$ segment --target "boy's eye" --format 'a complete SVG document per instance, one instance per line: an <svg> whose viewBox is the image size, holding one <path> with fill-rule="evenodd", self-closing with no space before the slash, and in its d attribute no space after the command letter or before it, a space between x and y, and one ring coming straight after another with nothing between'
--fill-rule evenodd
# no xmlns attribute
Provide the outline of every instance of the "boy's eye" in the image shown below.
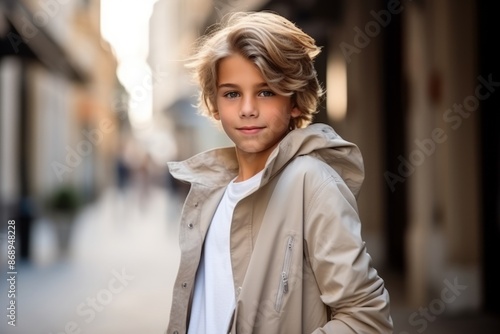
<svg viewBox="0 0 500 334"><path fill-rule="evenodd" d="M226 93L225 92L223 96L231 99L236 98L240 95L236 92L232 91Z"/></svg>
<svg viewBox="0 0 500 334"><path fill-rule="evenodd" d="M269 90L263 90L265 91L261 91L259 94L260 96L265 97L270 97L275 95L275 93Z"/></svg>

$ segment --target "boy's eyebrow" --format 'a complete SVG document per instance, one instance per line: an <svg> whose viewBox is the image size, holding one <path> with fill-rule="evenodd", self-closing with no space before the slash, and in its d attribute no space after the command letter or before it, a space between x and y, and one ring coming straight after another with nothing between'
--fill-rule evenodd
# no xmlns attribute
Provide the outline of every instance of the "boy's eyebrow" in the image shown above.
<svg viewBox="0 0 500 334"><path fill-rule="evenodd" d="M236 84L230 83L222 83L218 85L219 90L221 88L239 88L240 86ZM269 85L265 82L260 83L255 85L256 88L260 88L269 87Z"/></svg>

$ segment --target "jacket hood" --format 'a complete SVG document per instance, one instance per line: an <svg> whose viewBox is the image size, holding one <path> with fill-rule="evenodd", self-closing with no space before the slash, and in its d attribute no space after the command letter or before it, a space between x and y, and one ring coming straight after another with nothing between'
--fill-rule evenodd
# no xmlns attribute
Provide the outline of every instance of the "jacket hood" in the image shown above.
<svg viewBox="0 0 500 334"><path fill-rule="evenodd" d="M321 160L333 168L342 178L356 197L358 195L364 178L364 165L362 155L357 145L345 140L338 135L333 128L325 124L315 123L305 128L297 129L289 133L272 153L267 163L273 174L277 172L281 169L292 159L297 156L306 155L313 156Z"/></svg>
<svg viewBox="0 0 500 334"><path fill-rule="evenodd" d="M316 123L304 128L294 130L287 134L269 157L266 164L264 175L268 175L270 177L263 177L262 183L266 182L271 177L284 168L293 158L303 155L313 156L321 160L333 168L339 174L355 196L358 196L364 177L364 167L362 155L357 145L343 139L327 124ZM224 186L238 174L238 164L234 147L227 147L207 151L196 155L184 161L168 163L169 170L174 178L191 183L199 183L211 187Z"/></svg>

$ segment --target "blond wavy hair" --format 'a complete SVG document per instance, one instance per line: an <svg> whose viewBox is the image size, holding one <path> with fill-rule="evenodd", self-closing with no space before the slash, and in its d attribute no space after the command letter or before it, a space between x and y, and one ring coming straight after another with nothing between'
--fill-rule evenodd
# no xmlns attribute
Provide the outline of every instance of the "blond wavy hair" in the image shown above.
<svg viewBox="0 0 500 334"><path fill-rule="evenodd" d="M236 12L227 14L220 22L212 26L207 34L199 38L195 47L195 53L186 63L187 68L192 70L194 78L200 89L198 100L198 108L202 114L211 117L218 111L216 101L218 78L218 65L222 59L235 54L241 55L252 62L258 67L269 86L275 93L285 96L291 96L294 104L302 113L292 121L291 128L303 128L312 122L313 114L317 113L318 104L324 93L323 89L318 81L316 71L314 67L314 59L322 49L315 44L315 40L287 19L273 12L262 11L260 12Z"/></svg>

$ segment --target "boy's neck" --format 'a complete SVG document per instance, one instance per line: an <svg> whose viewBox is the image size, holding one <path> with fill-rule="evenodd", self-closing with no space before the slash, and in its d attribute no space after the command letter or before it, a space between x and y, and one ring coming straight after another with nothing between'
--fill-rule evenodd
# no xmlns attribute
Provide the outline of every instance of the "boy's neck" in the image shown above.
<svg viewBox="0 0 500 334"><path fill-rule="evenodd" d="M241 182L249 179L264 169L267 159L267 155L264 160L262 156L258 156L252 155L253 156L237 154L237 158L238 156L239 170L238 175L234 182Z"/></svg>

